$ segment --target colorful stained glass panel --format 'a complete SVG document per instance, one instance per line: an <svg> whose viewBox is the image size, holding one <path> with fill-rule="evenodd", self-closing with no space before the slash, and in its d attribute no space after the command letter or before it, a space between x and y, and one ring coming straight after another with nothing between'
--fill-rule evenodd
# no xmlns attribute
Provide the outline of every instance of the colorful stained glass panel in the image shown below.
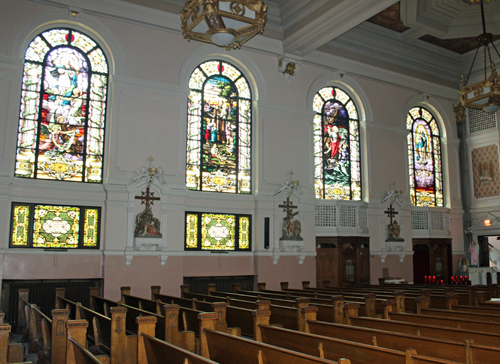
<svg viewBox="0 0 500 364"><path fill-rule="evenodd" d="M96 165L95 160L103 161L103 150L108 68L105 55L95 42L87 36L73 29L50 29L36 37L27 48L25 59L21 100L15 177L20 177L83 182L102 182L102 171L96 173L95 168L102 168L102 164ZM91 164L93 168L82 168Z"/></svg>
<svg viewBox="0 0 500 364"><path fill-rule="evenodd" d="M187 145L186 184L187 189L216 192L233 193L251 193L251 95L248 83L239 70L231 64L220 61L209 61L202 64L194 70L189 81L190 91L188 102Z"/></svg>
<svg viewBox="0 0 500 364"><path fill-rule="evenodd" d="M58 249L77 248L99 248L99 243L100 209L84 207L29 204L21 204L13 203L12 222L11 247L42 248L47 249L54 248Z"/></svg>
<svg viewBox="0 0 500 364"><path fill-rule="evenodd" d="M29 223L30 219L30 206L22 205L18 205L14 207L13 213L12 232L11 240L13 246L27 246L28 244Z"/></svg>
<svg viewBox="0 0 500 364"><path fill-rule="evenodd" d="M74 248L78 246L80 208L58 206L50 206L36 205L34 213L33 247L54 248Z"/></svg>
<svg viewBox="0 0 500 364"><path fill-rule="evenodd" d="M430 111L421 107L414 107L409 112L407 116L407 127L411 133L408 136L409 174L410 182L410 198L414 206L433 207L443 207L443 202L441 155L441 142L439 136L440 134L437 122Z"/></svg>
<svg viewBox="0 0 500 364"><path fill-rule="evenodd" d="M325 87L318 91L313 100L313 107L316 112L313 129L314 153L315 191L317 198L322 199L353 200L361 200L361 174L359 125L357 109L354 102L346 92L336 87Z"/></svg>
<svg viewBox="0 0 500 364"><path fill-rule="evenodd" d="M229 214L209 213L186 213L186 239L185 248L189 250L195 249L196 250L249 250L251 246L251 221L250 216Z"/></svg>

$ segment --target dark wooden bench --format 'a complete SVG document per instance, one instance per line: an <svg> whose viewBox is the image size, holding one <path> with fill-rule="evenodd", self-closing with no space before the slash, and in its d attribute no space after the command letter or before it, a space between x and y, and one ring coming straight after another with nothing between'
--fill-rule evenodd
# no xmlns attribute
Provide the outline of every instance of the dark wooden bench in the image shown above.
<svg viewBox="0 0 500 364"><path fill-rule="evenodd" d="M480 331L465 330L449 327L444 327L419 323L415 323L360 317L351 318L353 326L365 327L370 328L403 333L425 337L429 337L459 341L463 341L467 339L472 339L475 343L483 345L498 347L500 342L500 335L496 334L490 334Z"/></svg>
<svg viewBox="0 0 500 364"><path fill-rule="evenodd" d="M416 349L419 354L459 362L470 364L476 363L489 364L497 364L500 353L500 348L475 344L473 340L467 339L463 341L457 341L446 339L431 338L376 329L365 328L353 326L320 322L309 322L310 332L314 334L346 340L381 347L404 351L408 348Z"/></svg>
<svg viewBox="0 0 500 364"><path fill-rule="evenodd" d="M213 330L205 330L207 341L207 348L208 358L220 364L232 364L236 363L241 364L273 364L282 363L305 364L332 364L332 361L320 358L275 346L262 343L227 334ZM350 364L349 359L340 359L337 363L344 364Z"/></svg>
<svg viewBox="0 0 500 364"><path fill-rule="evenodd" d="M88 322L84 320L72 320L67 322L67 328L66 357L64 362L67 364L110 364L110 359L108 355L100 355L96 356L87 349L87 336Z"/></svg>
<svg viewBox="0 0 500 364"><path fill-rule="evenodd" d="M432 309L422 309L421 314L429 316L437 316L445 318L451 318L464 319L476 321L480 321L493 322L500 323L500 314L489 314L481 312L465 311L452 310ZM461 306L452 306L455 307L463 307ZM474 307L473 305L469 307Z"/></svg>
<svg viewBox="0 0 500 364"><path fill-rule="evenodd" d="M444 327L450 327L483 332L500 334L500 324L498 323L481 321L481 322L469 319L463 319L439 316L433 316L413 314L403 313L390 313L390 320L400 321L433 325Z"/></svg>
<svg viewBox="0 0 500 364"><path fill-rule="evenodd" d="M399 364L414 363L428 364L459 363L441 359L419 355L414 348L406 348L402 351L375 346L371 344L365 344L346 340L299 332L281 328L269 326L261 326L261 332L264 343L312 355L331 360L338 360L342 358L346 358L350 359L352 363L362 364L383 363Z"/></svg>
<svg viewBox="0 0 500 364"><path fill-rule="evenodd" d="M196 354L166 342L154 337L156 319L153 317L137 317L138 327L138 341L137 364L156 364L164 362L168 359L168 363L177 364L215 364L215 362Z"/></svg>

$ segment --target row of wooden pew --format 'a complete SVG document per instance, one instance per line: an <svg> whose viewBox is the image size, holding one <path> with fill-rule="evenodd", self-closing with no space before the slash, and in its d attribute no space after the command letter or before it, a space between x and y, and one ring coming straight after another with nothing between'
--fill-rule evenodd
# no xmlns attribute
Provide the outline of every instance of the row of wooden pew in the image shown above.
<svg viewBox="0 0 500 364"><path fill-rule="evenodd" d="M65 359L88 346L94 354L94 359L104 362L111 360L113 364L155 363L167 342L182 351L178 362L192 362L184 356L183 352L197 352L201 358L221 363L232 362L251 363L280 362L286 360L299 363L320 362L384 363L390 360L399 363L497 363L500 356L500 332L497 333L496 308L476 300L473 306L484 311L478 320L465 320L461 310L471 305L449 305L450 310L431 309L426 303L439 296L441 292L430 292L429 297L413 296L411 290L396 293L386 288L383 292L349 291L338 292L334 288L316 289L304 287L300 290L289 289L287 284L282 284L281 291L266 290L264 284L259 284L259 291L244 291L236 284L234 292L218 292L212 286L208 295L193 294L183 285L181 297L162 295L158 286L152 287L151 299L132 296L129 287L123 287L121 301L115 302L99 297L93 291L90 308L86 308L65 298L63 293L57 292L56 309L68 312ZM90 343L75 339L69 345L70 331L74 322L86 323L84 336ZM419 304L418 314L405 314L407 298ZM56 348L51 344L51 358ZM476 316L475 312L469 311L468 316ZM456 292L444 292L449 296Z"/></svg>

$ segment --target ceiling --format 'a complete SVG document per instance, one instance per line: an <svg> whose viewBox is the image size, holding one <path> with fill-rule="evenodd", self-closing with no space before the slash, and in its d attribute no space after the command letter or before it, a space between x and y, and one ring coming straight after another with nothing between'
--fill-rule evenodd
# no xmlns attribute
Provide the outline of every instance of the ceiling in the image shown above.
<svg viewBox="0 0 500 364"><path fill-rule="evenodd" d="M299 60L307 61L322 54L406 74L454 88L459 85L460 75L468 72L477 46L477 38L482 32L480 5L472 5L460 0L264 0L268 7L268 21L263 36L250 41L243 46L261 51L295 57ZM186 0L106 0L129 4L124 7L143 9L146 14L157 17L149 24L179 32L180 24L179 13ZM485 6L486 30L500 38L500 0L490 0ZM266 38L275 42L263 51L262 45ZM54 3L63 4L66 0L36 0ZM89 10L96 11L99 5L89 5ZM496 41L496 48L500 50L500 41ZM478 65L476 72L481 72ZM277 40L280 46L276 48Z"/></svg>

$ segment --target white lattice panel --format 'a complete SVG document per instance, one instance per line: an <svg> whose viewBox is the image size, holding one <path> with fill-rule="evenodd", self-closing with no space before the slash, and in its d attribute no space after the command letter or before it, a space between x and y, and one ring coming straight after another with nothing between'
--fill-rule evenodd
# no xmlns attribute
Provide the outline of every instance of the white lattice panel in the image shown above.
<svg viewBox="0 0 500 364"><path fill-rule="evenodd" d="M340 206L339 226L344 227L355 227L357 226L356 221L356 207L354 206Z"/></svg>
<svg viewBox="0 0 500 364"><path fill-rule="evenodd" d="M358 210L359 216L358 215L359 224L361 229L367 229L368 227L368 216L367 211L365 208L361 208Z"/></svg>
<svg viewBox="0 0 500 364"><path fill-rule="evenodd" d="M488 113L484 111L471 108L468 108L469 124L469 132L472 133L490 129L493 129L497 127L496 120L496 114Z"/></svg>
<svg viewBox="0 0 500 364"><path fill-rule="evenodd" d="M413 211L411 212L412 222L412 230L428 230L429 228L429 216L427 211Z"/></svg>
<svg viewBox="0 0 500 364"><path fill-rule="evenodd" d="M431 228L434 230L443 230L445 229L444 222L444 217L445 219L444 213L440 212L432 212L431 215Z"/></svg>
<svg viewBox="0 0 500 364"><path fill-rule="evenodd" d="M316 227L335 227L336 225L337 211L336 206L321 205L316 207L315 222Z"/></svg>

